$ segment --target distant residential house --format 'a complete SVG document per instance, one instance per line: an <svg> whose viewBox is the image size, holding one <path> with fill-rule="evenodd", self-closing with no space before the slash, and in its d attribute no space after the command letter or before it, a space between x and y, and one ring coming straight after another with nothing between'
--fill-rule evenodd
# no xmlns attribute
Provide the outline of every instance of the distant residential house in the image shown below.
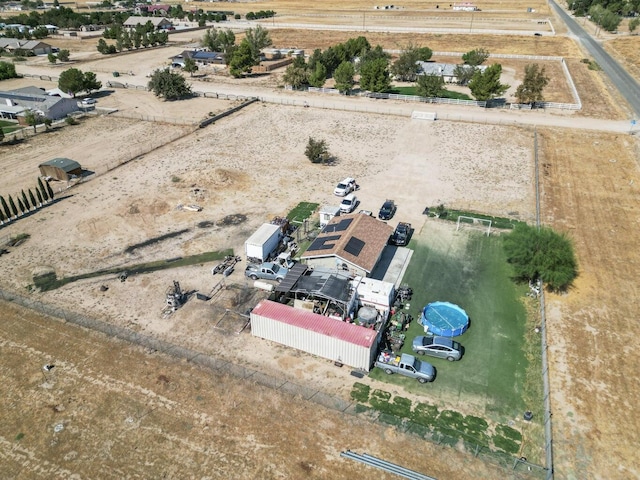
<svg viewBox="0 0 640 480"><path fill-rule="evenodd" d="M123 26L126 28L132 29L139 25L146 25L150 21L156 30L167 29L173 26L171 21L163 17L151 17L135 16L131 16L124 22Z"/></svg>
<svg viewBox="0 0 640 480"><path fill-rule="evenodd" d="M54 120L63 118L72 113L79 110L77 100L70 98L64 98L57 96L48 95L44 90L36 87L26 87L7 91L0 91L0 118L18 120L30 111L49 119Z"/></svg>
<svg viewBox="0 0 640 480"><path fill-rule="evenodd" d="M184 62L186 58L192 58L197 64L205 66L212 64L225 64L225 58L224 53L218 52L212 52L197 50L186 50L171 58L172 63L171 66L175 68L176 67L184 68Z"/></svg>
<svg viewBox="0 0 640 480"><path fill-rule="evenodd" d="M465 3L454 3L452 9L455 11L478 11L480 10L475 4L467 2L463 2Z"/></svg>
<svg viewBox="0 0 640 480"><path fill-rule="evenodd" d="M420 68L418 75L441 75L446 83L457 83L458 80L455 74L455 70L458 65L456 64L452 64L432 62L428 62L418 61ZM483 72L488 66L477 66L475 68ZM470 68L472 67L468 66L466 67Z"/></svg>
<svg viewBox="0 0 640 480"><path fill-rule="evenodd" d="M159 5L161 4L153 5L141 4L134 7L134 12L137 15L143 15L147 13L157 16L167 16L170 10L170 5Z"/></svg>
<svg viewBox="0 0 640 480"><path fill-rule="evenodd" d="M52 52L52 48L49 44L36 40L24 40L12 38L0 38L0 48L13 53L17 50L21 50L34 55L45 55Z"/></svg>

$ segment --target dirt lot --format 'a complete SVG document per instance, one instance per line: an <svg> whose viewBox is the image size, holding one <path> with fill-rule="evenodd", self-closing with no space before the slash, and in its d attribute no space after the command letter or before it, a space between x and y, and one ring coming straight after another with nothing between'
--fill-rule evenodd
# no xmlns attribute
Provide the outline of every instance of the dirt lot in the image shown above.
<svg viewBox="0 0 640 480"><path fill-rule="evenodd" d="M3 304L3 321L0 327L0 374L4 382L0 399L0 460L4 479L99 478L106 479L137 478L277 479L284 478L332 479L375 478L392 479L392 475L340 458L339 453L347 449L378 456L439 478L498 478L504 473L452 448L422 442L388 427L332 410L250 382L213 374L209 371L122 343ZM55 366L47 373L41 368L46 364Z"/></svg>
<svg viewBox="0 0 640 480"><path fill-rule="evenodd" d="M583 134L579 132L542 130L543 189L543 221L568 234L576 243L581 275L567 296L549 296L547 306L556 471L560 478L637 478L640 474L636 447L640 442L640 425L635 413L640 392L635 380L637 367L634 354L637 348L640 331L636 318L638 309L637 272L640 259L636 246L639 227L637 208L640 148L637 138L626 135Z"/></svg>
<svg viewBox="0 0 640 480"><path fill-rule="evenodd" d="M126 165L68 190L69 197L5 228L2 235L29 233L32 237L0 263L3 278L11 279L4 285L24 292L34 272L52 268L61 276L153 260L170 258L230 247L242 252L242 243L261 222L285 213L302 199L331 204L338 202L331 192L336 181L351 174L359 179L361 207L376 211L387 195L399 202L398 220L408 220L419 230L424 219L421 213L425 206L439 203L501 214L519 212L520 218L532 220L532 132L515 128L412 121L408 119L298 108L255 105ZM247 331L237 336L243 319L226 318L222 329L214 328L228 308L241 311L257 301L251 286L242 276L242 267L228 279L233 286L208 304L194 298L168 319L161 318L165 290L177 279L185 290L210 291L219 279L210 276L211 265L200 265L130 277L125 283L112 276L74 283L53 292L32 294L34 298L68 308L233 361L293 381L316 386L331 394L347 398L354 380L345 369L253 339ZM102 140L101 147L92 143L92 148L108 157L119 148L117 136L140 124L107 116L56 132L56 136L39 136L31 140L28 147L6 148L4 157L34 172L39 160L30 151L39 151L42 142L58 155L66 155L68 145L80 146L83 139ZM303 157L303 149L310 134L325 139L338 158L335 166L315 166ZM181 236L124 254L126 247L177 230L188 229ZM197 203L205 208L199 213L175 210L179 203ZM17 177L3 177L0 190L16 189ZM499 139L490 150L486 148L487 137ZM233 214L239 223L230 225L226 217ZM455 147L462 141L468 146L463 153ZM302 443L290 432L291 443ZM141 123L152 130L157 124Z"/></svg>

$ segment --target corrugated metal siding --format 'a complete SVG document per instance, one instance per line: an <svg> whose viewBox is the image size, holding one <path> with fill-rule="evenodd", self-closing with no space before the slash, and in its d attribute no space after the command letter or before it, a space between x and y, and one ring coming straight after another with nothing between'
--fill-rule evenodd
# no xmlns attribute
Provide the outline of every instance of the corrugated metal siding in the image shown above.
<svg viewBox="0 0 640 480"><path fill-rule="evenodd" d="M301 310L274 302L261 301L251 313L251 330L253 335L269 340L334 361L339 361L352 367L369 371L379 340L378 332Z"/></svg>

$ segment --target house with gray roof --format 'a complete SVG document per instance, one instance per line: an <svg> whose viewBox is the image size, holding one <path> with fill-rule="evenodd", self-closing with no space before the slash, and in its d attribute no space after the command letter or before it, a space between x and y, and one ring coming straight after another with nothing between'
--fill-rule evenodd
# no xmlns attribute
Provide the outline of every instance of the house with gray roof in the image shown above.
<svg viewBox="0 0 640 480"><path fill-rule="evenodd" d="M455 70L458 65L445 63L419 61L417 63L420 67L419 75L441 75L446 83L457 83L457 78L455 74ZM483 72L486 70L487 66L476 66L475 68ZM463 65L468 68L472 66Z"/></svg>
<svg viewBox="0 0 640 480"><path fill-rule="evenodd" d="M47 95L45 91L37 87L25 87L7 91L0 91L0 118L16 120L30 111L49 119L54 120L63 118L72 113L79 110L77 100L73 98L64 98L56 96Z"/></svg>
<svg viewBox="0 0 640 480"><path fill-rule="evenodd" d="M52 46L46 43L36 40L27 40L12 38L0 38L0 48L10 52L14 52L17 50L21 50L34 55L46 55L52 52Z"/></svg>
<svg viewBox="0 0 640 480"><path fill-rule="evenodd" d="M154 17L134 16L130 16L123 24L124 28L134 29L138 25L145 25L150 21L156 30L168 29L168 28L173 26L171 21L164 17Z"/></svg>

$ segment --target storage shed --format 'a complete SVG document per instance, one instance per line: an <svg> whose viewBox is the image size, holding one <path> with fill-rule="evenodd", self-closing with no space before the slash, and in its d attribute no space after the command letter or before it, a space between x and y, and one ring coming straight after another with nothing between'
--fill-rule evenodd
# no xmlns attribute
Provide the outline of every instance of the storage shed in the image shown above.
<svg viewBox="0 0 640 480"><path fill-rule="evenodd" d="M82 166L77 162L67 158L55 158L53 159L38 165L42 176L49 177L62 181L68 181L73 176L78 176L82 175Z"/></svg>
<svg viewBox="0 0 640 480"><path fill-rule="evenodd" d="M301 309L263 299L251 312L251 329L252 335L265 339L362 370L369 371L374 362L380 337L379 332L373 329L333 319Z"/></svg>

